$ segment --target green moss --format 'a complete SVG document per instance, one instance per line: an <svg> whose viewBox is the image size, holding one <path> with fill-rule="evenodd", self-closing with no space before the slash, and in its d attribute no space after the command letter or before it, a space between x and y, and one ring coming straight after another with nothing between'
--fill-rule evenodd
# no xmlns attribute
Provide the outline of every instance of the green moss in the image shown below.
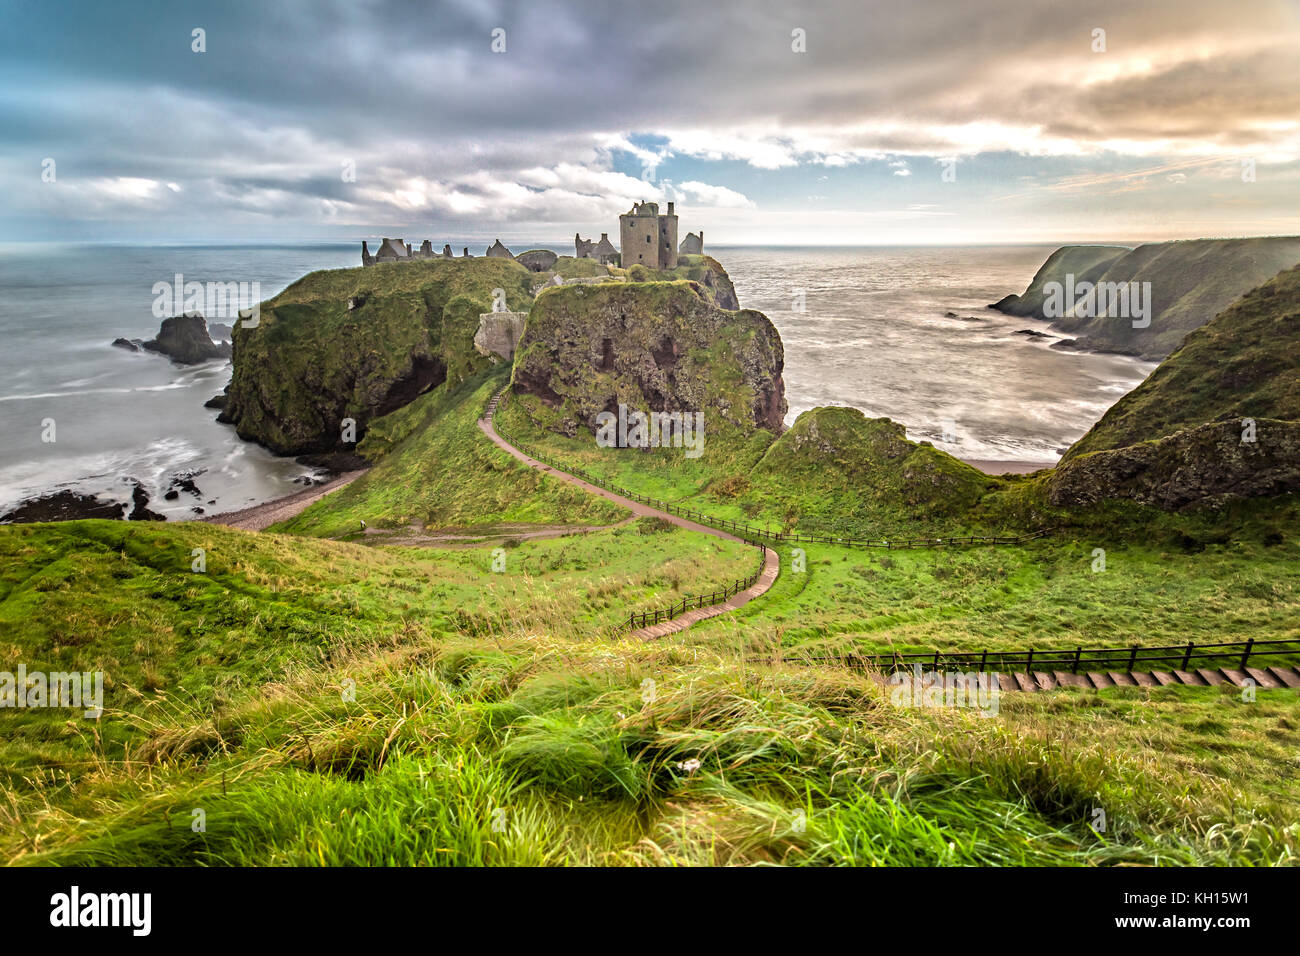
<svg viewBox="0 0 1300 956"><path fill-rule="evenodd" d="M503 289L509 306L525 310L530 306L533 274L511 260L477 258L393 263L311 273L262 306L259 326L235 329L233 367L224 419L233 422L242 438L257 441L282 454L353 450L343 439L341 421L347 417L356 421L357 439L363 436L373 418L392 412L445 378L455 384L490 364L471 347L479 313L491 310L494 289Z"/></svg>

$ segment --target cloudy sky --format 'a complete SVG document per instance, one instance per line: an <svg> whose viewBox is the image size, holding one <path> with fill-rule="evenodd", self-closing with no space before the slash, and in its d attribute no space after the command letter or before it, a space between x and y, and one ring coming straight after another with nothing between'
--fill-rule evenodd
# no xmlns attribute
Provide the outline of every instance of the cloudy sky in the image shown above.
<svg viewBox="0 0 1300 956"><path fill-rule="evenodd" d="M720 0L627 4L617 0L554 2L322 0L204 2L0 2L0 240L422 237L551 241L609 230L634 199L675 199L686 230L703 228L710 243L928 243L1113 240L1300 233L1300 0L1137 0L1065 3L1030 0L843 0L821 3Z"/></svg>

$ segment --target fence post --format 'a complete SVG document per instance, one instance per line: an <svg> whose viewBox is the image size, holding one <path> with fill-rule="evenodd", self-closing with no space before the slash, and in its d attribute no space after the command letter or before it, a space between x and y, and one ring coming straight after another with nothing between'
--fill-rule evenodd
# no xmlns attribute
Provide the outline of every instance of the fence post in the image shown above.
<svg viewBox="0 0 1300 956"><path fill-rule="evenodd" d="M1180 669L1185 671L1187 670L1194 647L1194 642L1189 641L1187 645L1182 663L1182 667Z"/></svg>
<svg viewBox="0 0 1300 956"><path fill-rule="evenodd" d="M1138 645L1133 645L1131 649L1128 667L1129 672L1134 671L1136 659L1138 651Z"/></svg>
<svg viewBox="0 0 1300 956"><path fill-rule="evenodd" d="M1026 662L1026 673L1032 673L1032 664L1034 649L1031 647L1028 652Z"/></svg>
<svg viewBox="0 0 1300 956"><path fill-rule="evenodd" d="M987 649L984 649L982 653L980 667L980 671L985 672L988 653Z"/></svg>
<svg viewBox="0 0 1300 956"><path fill-rule="evenodd" d="M1248 659L1252 649L1254 641L1253 638L1247 639L1246 647L1242 655L1241 668L1244 671L1247 666Z"/></svg>
<svg viewBox="0 0 1300 956"><path fill-rule="evenodd" d="M1082 647L1078 646L1075 653L1074 660L1072 664L1071 673L1073 674L1077 674L1081 659Z"/></svg>

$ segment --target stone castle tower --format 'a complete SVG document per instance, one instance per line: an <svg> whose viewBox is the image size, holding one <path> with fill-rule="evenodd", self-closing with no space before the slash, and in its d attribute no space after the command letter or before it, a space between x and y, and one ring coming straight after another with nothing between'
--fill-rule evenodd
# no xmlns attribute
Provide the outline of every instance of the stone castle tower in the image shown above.
<svg viewBox="0 0 1300 956"><path fill-rule="evenodd" d="M620 216L620 242L621 264L625 269L639 263L653 269L673 269L677 266L678 246L678 218L675 213L673 201L667 204L667 213L660 216L657 203L652 202L634 203L630 212Z"/></svg>

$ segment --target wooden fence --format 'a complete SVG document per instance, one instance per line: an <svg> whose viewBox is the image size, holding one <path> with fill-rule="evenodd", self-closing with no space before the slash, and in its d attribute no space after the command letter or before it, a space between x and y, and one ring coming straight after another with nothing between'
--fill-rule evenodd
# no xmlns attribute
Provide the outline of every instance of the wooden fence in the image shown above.
<svg viewBox="0 0 1300 956"><path fill-rule="evenodd" d="M649 626L672 619L688 610L710 606L725 602L735 595L747 590L757 582L765 566L768 549L764 544L756 544L762 555L757 572L745 579L736 581L720 590L683 598L668 607L640 613L632 612L620 629L633 630Z"/></svg>
<svg viewBox="0 0 1300 956"><path fill-rule="evenodd" d="M835 661L858 667L869 666L887 672L903 671L919 665L930 670L988 671L1026 673L1033 671L1066 671L1073 673L1092 671L1188 670L1193 666L1210 664L1244 670L1252 658L1300 654L1300 639L1250 639L1245 641L1177 645L1077 648L1073 649L955 652L948 651L788 658L790 662L812 662Z"/></svg>

